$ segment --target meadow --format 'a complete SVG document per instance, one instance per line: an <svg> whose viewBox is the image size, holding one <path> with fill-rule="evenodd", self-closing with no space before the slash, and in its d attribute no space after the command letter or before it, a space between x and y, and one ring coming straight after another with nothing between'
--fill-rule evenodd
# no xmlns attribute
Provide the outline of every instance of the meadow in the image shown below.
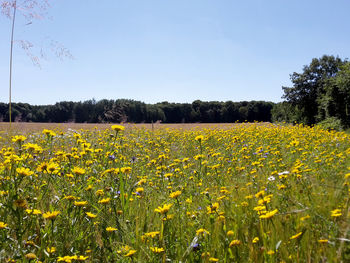
<svg viewBox="0 0 350 263"><path fill-rule="evenodd" d="M350 262L350 256L349 189L350 177L350 135L342 132L327 131L317 127L281 125L255 123L251 124L215 125L159 125L153 128L149 125L63 126L14 126L10 133L3 127L0 135L0 262Z"/></svg>

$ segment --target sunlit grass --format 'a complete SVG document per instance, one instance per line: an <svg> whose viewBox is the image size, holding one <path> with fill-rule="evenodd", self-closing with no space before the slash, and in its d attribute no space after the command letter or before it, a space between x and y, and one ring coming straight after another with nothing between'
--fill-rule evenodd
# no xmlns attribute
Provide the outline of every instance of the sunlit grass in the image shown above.
<svg viewBox="0 0 350 263"><path fill-rule="evenodd" d="M216 127L197 129L169 128L149 129L129 125L125 130L118 126L103 130L46 130L42 132L27 132L20 136L1 134L0 195L0 261L15 260L19 262L80 262L283 262L333 262L350 260L349 225L350 138L348 134L324 131L316 127L286 126L252 124L234 126L223 129Z"/></svg>

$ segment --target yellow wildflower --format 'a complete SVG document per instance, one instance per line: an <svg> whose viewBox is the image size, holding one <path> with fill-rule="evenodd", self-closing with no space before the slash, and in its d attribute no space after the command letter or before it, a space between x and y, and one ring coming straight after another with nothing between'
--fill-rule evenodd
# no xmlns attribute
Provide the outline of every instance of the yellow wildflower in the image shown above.
<svg viewBox="0 0 350 263"><path fill-rule="evenodd" d="M268 212L265 214L259 216L259 218L263 219L267 219L271 218L276 214L278 213L278 209L275 209L275 210Z"/></svg>
<svg viewBox="0 0 350 263"><path fill-rule="evenodd" d="M153 211L160 213L161 214L165 214L169 211L172 206L172 204L164 204L163 207L160 206Z"/></svg>
<svg viewBox="0 0 350 263"><path fill-rule="evenodd" d="M88 204L88 201L74 201L74 205L78 207L80 207L84 206Z"/></svg>
<svg viewBox="0 0 350 263"><path fill-rule="evenodd" d="M0 229L3 229L7 227L7 223L6 225L5 223L0 221Z"/></svg>
<svg viewBox="0 0 350 263"><path fill-rule="evenodd" d="M25 258L31 260L35 259L38 257L33 253L29 253L25 255Z"/></svg>
<svg viewBox="0 0 350 263"><path fill-rule="evenodd" d="M21 168L17 168L16 171L19 175L24 176L29 176L34 174L35 173L28 168L20 167Z"/></svg>
<svg viewBox="0 0 350 263"><path fill-rule="evenodd" d="M234 235L234 231L230 230L227 232L227 236L229 237L233 237Z"/></svg>
<svg viewBox="0 0 350 263"><path fill-rule="evenodd" d="M111 198L104 198L106 199L102 199L98 201L98 203L103 204L108 204L110 202Z"/></svg>
<svg viewBox="0 0 350 263"><path fill-rule="evenodd" d="M117 228L109 227L107 227L106 230L108 232L112 232L117 231Z"/></svg>
<svg viewBox="0 0 350 263"><path fill-rule="evenodd" d="M73 170L71 171L77 175L84 175L86 171L85 169L79 167L75 167L72 169Z"/></svg>
<svg viewBox="0 0 350 263"><path fill-rule="evenodd" d="M111 128L113 130L119 132L117 131L121 131L125 130L125 127L121 125L112 125Z"/></svg>
<svg viewBox="0 0 350 263"><path fill-rule="evenodd" d="M331 217L338 217L342 215L341 210L339 209L335 209L331 211Z"/></svg>
<svg viewBox="0 0 350 263"><path fill-rule="evenodd" d="M84 213L90 218L93 219L91 218L95 218L98 216L94 214L89 212Z"/></svg>
<svg viewBox="0 0 350 263"><path fill-rule="evenodd" d="M134 255L137 251L135 250L129 250L129 252L123 256L127 257L130 257Z"/></svg>
<svg viewBox="0 0 350 263"><path fill-rule="evenodd" d="M53 136L51 137L56 136L56 133L54 131L46 129L45 129L41 132L44 134L48 136Z"/></svg>
<svg viewBox="0 0 350 263"><path fill-rule="evenodd" d="M22 135L20 135L16 136L18 135L12 137L12 142L22 142L27 139L26 137Z"/></svg>
<svg viewBox="0 0 350 263"><path fill-rule="evenodd" d="M55 247L51 247L51 249L49 246L46 250L47 252L51 254L56 252L56 248Z"/></svg>
<svg viewBox="0 0 350 263"><path fill-rule="evenodd" d="M239 240L232 240L229 245L229 247L237 246L241 244L241 241Z"/></svg>
<svg viewBox="0 0 350 263"><path fill-rule="evenodd" d="M41 211L37 209L27 209L25 210L28 214L37 215L41 214Z"/></svg>
<svg viewBox="0 0 350 263"><path fill-rule="evenodd" d="M202 142L200 141L204 140L204 136L202 135L198 135L200 136L196 136L195 139L197 141Z"/></svg>
<svg viewBox="0 0 350 263"><path fill-rule="evenodd" d="M182 192L180 191L174 191L176 192L171 192L169 196L171 198L176 198L181 195Z"/></svg>
<svg viewBox="0 0 350 263"><path fill-rule="evenodd" d="M196 231L196 235L199 235L197 236L201 235L210 234L209 231L205 230L207 229L201 228Z"/></svg>
<svg viewBox="0 0 350 263"><path fill-rule="evenodd" d="M52 220L56 219L56 218L60 213L60 211L54 211L52 212L48 212L43 214L43 216L45 219L49 219Z"/></svg>
<svg viewBox="0 0 350 263"><path fill-rule="evenodd" d="M321 243L328 243L329 240L327 239L319 239L318 242Z"/></svg>
<svg viewBox="0 0 350 263"><path fill-rule="evenodd" d="M150 250L155 253L157 254L161 253L165 251L164 248L152 247L150 247Z"/></svg>
<svg viewBox="0 0 350 263"><path fill-rule="evenodd" d="M304 232L300 232L296 234L291 237L290 236L290 240L299 238L303 233Z"/></svg>

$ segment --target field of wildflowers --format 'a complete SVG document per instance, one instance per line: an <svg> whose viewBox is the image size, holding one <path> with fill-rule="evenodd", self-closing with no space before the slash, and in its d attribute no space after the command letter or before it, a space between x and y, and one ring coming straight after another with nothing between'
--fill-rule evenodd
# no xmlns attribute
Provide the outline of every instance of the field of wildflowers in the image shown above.
<svg viewBox="0 0 350 263"><path fill-rule="evenodd" d="M350 160L350 136L344 133L322 130L316 127L246 124L223 129L218 128L202 129L151 129L114 125L105 130L46 130L13 135L0 134L0 262L342 262L350 262L350 212L349 208Z"/></svg>

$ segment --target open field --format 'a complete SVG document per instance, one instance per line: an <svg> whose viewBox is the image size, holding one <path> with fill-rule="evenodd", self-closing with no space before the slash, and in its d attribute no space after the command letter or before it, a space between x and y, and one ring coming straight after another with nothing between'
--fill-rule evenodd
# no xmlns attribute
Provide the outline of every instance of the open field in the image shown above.
<svg viewBox="0 0 350 263"><path fill-rule="evenodd" d="M0 137L0 262L82 262L309 262L349 262L350 258L350 157L350 136L344 133L328 132L317 127L285 126L266 124L206 124L156 125L154 130L150 124L136 125L129 124L123 125L69 124L28 124L14 123L11 135L6 132L6 124L2 123ZM23 134L16 137L16 132Z"/></svg>
<svg viewBox="0 0 350 263"><path fill-rule="evenodd" d="M87 130L95 129L102 130L110 128L114 124L88 123L42 123L20 122L14 122L11 126L11 130L15 133L20 133L40 131L44 129L50 129L55 130L66 131L69 129L78 130L82 129ZM136 128L157 129L161 128L184 129L193 129L216 128L227 129L238 126L243 125L252 125L248 123L194 123L172 124L148 123L138 124L126 123L122 125L128 128ZM9 131L10 127L9 123L0 122L0 132L5 132ZM259 123L259 125L266 125L269 123Z"/></svg>

